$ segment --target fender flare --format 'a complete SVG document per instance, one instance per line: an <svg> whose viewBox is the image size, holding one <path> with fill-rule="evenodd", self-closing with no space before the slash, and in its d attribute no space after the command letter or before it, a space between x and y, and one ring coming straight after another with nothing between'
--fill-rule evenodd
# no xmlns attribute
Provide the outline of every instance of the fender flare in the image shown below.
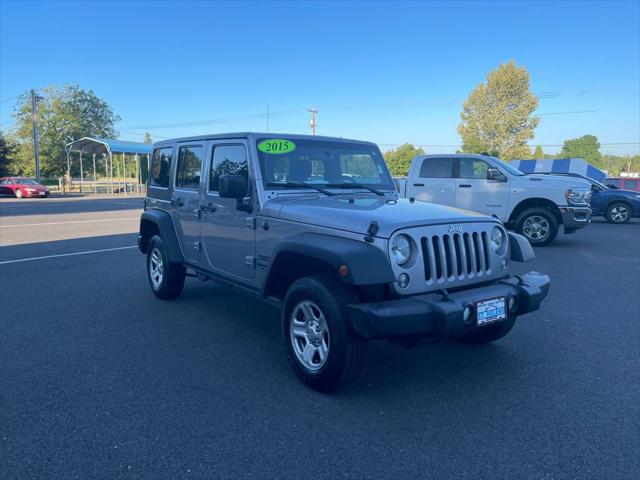
<svg viewBox="0 0 640 480"><path fill-rule="evenodd" d="M147 232L145 225L151 223L156 226L159 233L167 249L167 253L171 262L182 263L184 259L180 248L175 230L171 216L166 212L154 209L143 212L140 222L140 231L138 239L138 245L140 250L144 253L146 253L149 241L151 237Z"/></svg>
<svg viewBox="0 0 640 480"><path fill-rule="evenodd" d="M303 233L291 237L279 242L273 252L263 288L264 292L267 288L269 283L278 272L273 270L279 264L278 259L282 258L283 254L291 253L311 258L329 265L337 272L342 265L347 265L347 274L339 277L343 283L351 285L373 285L391 283L395 281L395 277L388 259L382 250L368 243L341 237L315 233Z"/></svg>

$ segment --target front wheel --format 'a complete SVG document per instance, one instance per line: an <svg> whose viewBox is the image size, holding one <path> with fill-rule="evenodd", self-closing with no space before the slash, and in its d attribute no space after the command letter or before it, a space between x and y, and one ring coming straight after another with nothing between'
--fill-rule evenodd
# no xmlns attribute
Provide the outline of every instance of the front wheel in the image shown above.
<svg viewBox="0 0 640 480"><path fill-rule="evenodd" d="M484 344L492 342L502 338L510 332L516 322L516 318L514 317L497 324L481 327L473 333L461 338L462 341L473 344Z"/></svg>
<svg viewBox="0 0 640 480"><path fill-rule="evenodd" d="M21 190L20 189L16 189L14 193L16 198L21 199L19 198L23 198L23 194Z"/></svg>
<svg viewBox="0 0 640 480"><path fill-rule="evenodd" d="M160 236L154 235L149 242L147 254L147 272L150 285L153 292L158 298L168 300L177 298L181 293L184 287L185 277L186 272L184 266L178 263L170 262L165 246Z"/></svg>
<svg viewBox="0 0 640 480"><path fill-rule="evenodd" d="M348 321L347 305L356 301L355 294L332 276L317 275L299 279L289 288L285 300L282 315L283 340L289 361L293 369L302 382L314 389L324 392L333 391L355 380L364 366L368 344L366 340L358 336L350 329Z"/></svg>
<svg viewBox="0 0 640 480"><path fill-rule="evenodd" d="M629 221L631 217L631 212L630 207L626 203L620 202L615 202L608 207L605 215L607 219L610 223L619 224L630 222Z"/></svg>
<svg viewBox="0 0 640 480"><path fill-rule="evenodd" d="M554 214L549 210L542 208L532 208L521 213L516 220L515 224L517 233L526 237L533 246L539 246L546 245L556 238L558 231L558 222Z"/></svg>

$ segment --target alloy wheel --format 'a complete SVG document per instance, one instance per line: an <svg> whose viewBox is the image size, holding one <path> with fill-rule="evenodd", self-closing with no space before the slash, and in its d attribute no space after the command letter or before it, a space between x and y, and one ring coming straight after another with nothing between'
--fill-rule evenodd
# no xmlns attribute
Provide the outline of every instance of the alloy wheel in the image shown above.
<svg viewBox="0 0 640 480"><path fill-rule="evenodd" d="M150 278L154 288L158 289L161 287L163 279L163 273L164 267L161 253L159 249L154 247L150 255L149 268L149 272Z"/></svg>
<svg viewBox="0 0 640 480"><path fill-rule="evenodd" d="M296 358L307 370L316 371L322 368L327 361L330 345L329 333L326 320L323 313L316 304L308 300L305 300L298 303L292 311L290 322L290 338Z"/></svg>
<svg viewBox="0 0 640 480"><path fill-rule="evenodd" d="M549 236L551 229L548 219L540 215L531 215L524 221L522 230L525 236L531 240L539 242L544 241Z"/></svg>

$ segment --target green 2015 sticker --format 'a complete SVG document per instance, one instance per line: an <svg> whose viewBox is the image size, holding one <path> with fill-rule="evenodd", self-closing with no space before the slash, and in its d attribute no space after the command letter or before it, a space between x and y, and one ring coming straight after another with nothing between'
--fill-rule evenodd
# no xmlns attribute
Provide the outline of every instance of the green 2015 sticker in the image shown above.
<svg viewBox="0 0 640 480"><path fill-rule="evenodd" d="M262 152L273 154L282 154L291 152L295 150L296 146L292 141L283 139L268 139L260 142L257 147Z"/></svg>

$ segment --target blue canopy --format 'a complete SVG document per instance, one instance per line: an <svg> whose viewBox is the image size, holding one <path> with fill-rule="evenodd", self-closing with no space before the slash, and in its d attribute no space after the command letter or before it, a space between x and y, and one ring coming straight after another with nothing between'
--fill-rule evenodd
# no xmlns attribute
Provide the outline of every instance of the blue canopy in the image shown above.
<svg viewBox="0 0 640 480"><path fill-rule="evenodd" d="M606 174L581 158L561 158L563 159L513 160L509 163L524 173L552 173L575 174L581 175L595 180L601 182L605 179Z"/></svg>
<svg viewBox="0 0 640 480"><path fill-rule="evenodd" d="M72 151L93 154L111 154L115 153L136 154L146 155L152 153L152 145L144 143L94 137L84 137L67 144L65 148L68 153Z"/></svg>

